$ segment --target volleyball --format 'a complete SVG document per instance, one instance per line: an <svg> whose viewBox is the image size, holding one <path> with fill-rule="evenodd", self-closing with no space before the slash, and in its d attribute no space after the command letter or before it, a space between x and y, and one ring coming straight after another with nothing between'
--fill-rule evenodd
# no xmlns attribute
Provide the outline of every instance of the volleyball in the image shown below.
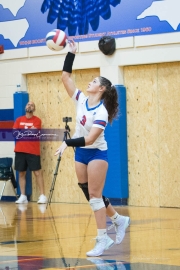
<svg viewBox="0 0 180 270"><path fill-rule="evenodd" d="M46 44L49 49L55 51L59 51L65 48L65 47L67 43L67 37L64 31L63 31L59 29L55 29L51 31L46 35Z"/></svg>

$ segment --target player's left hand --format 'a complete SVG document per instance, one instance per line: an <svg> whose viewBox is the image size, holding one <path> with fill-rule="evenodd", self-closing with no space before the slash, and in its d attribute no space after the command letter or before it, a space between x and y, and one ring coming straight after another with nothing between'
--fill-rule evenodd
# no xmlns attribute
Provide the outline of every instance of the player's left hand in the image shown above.
<svg viewBox="0 0 180 270"><path fill-rule="evenodd" d="M61 157L64 151L67 147L67 145L64 141L61 145L56 151L54 155L56 156L56 155L60 154Z"/></svg>
<svg viewBox="0 0 180 270"><path fill-rule="evenodd" d="M70 52L72 53L75 54L77 50L77 46L73 39L70 39L69 41L68 39L69 51Z"/></svg>

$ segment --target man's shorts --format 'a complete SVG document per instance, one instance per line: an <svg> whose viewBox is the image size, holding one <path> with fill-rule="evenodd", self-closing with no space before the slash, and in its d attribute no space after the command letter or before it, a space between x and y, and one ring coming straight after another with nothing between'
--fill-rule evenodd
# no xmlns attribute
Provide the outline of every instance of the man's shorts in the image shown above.
<svg viewBox="0 0 180 270"><path fill-rule="evenodd" d="M82 163L87 165L90 161L95 160L106 160L104 161L108 162L107 150L100 150L96 148L97 149L91 149L76 147L75 154L75 161Z"/></svg>
<svg viewBox="0 0 180 270"><path fill-rule="evenodd" d="M15 155L15 170L18 171L26 171L28 167L30 171L37 171L41 169L41 164L40 157L41 156L32 154L20 152L16 152Z"/></svg>

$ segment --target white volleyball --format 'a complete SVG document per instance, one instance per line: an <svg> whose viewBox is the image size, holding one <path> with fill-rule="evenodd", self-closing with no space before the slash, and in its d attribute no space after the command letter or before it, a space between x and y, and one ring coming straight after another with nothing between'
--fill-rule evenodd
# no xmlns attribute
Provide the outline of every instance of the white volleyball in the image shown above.
<svg viewBox="0 0 180 270"><path fill-rule="evenodd" d="M67 43L67 37L64 31L63 31L59 29L55 29L51 31L46 35L46 44L48 47L50 49L54 51L59 51L65 48L65 47Z"/></svg>

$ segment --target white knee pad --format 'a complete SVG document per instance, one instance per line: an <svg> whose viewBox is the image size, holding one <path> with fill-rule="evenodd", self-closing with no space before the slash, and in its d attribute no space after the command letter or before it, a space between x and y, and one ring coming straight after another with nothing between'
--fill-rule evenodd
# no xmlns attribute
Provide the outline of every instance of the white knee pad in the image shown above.
<svg viewBox="0 0 180 270"><path fill-rule="evenodd" d="M102 198L94 198L94 197L90 199L89 202L89 203L91 207L94 212L99 210L104 207L105 207L105 206L104 202Z"/></svg>

